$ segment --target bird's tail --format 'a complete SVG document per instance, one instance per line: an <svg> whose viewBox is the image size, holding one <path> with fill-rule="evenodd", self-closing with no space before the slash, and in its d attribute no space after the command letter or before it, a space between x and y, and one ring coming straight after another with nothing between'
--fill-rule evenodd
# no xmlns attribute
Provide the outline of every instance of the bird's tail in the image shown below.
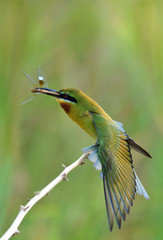
<svg viewBox="0 0 163 240"><path fill-rule="evenodd" d="M140 146L136 143L135 142L134 140L133 140L129 137L127 140L128 143L131 148L137 151L146 156L150 158L152 158L150 154Z"/></svg>
<svg viewBox="0 0 163 240"><path fill-rule="evenodd" d="M142 195L146 198L144 199L149 199L149 197L145 189L139 179L134 169L136 184L136 192L140 195Z"/></svg>

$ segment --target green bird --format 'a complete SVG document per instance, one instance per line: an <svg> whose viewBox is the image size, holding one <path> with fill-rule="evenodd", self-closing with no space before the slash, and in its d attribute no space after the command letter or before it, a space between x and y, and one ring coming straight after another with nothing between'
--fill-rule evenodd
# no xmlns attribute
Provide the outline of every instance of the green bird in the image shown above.
<svg viewBox="0 0 163 240"><path fill-rule="evenodd" d="M62 89L58 91L48 88L36 87L30 91L35 94L46 94L55 97L68 116L75 122L93 138L96 140L94 145L83 149L83 153L89 153L88 159L94 163L95 170L101 170L100 176L103 182L105 200L108 220L110 231L112 231L114 219L115 218L119 229L121 228L121 222L126 219L126 213L128 214L135 198L136 193L142 195L149 200L149 196L141 183L134 169L131 151L133 149L150 158L151 158L150 154L146 151L129 137L123 127L122 123L113 120L98 104L79 89L73 88ZM43 80L41 76L39 80Z"/></svg>

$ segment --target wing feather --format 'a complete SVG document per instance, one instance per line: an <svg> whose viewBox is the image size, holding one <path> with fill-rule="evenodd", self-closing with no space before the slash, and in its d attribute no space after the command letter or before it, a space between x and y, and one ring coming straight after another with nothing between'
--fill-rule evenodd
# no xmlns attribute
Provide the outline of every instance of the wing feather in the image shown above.
<svg viewBox="0 0 163 240"><path fill-rule="evenodd" d="M105 200L109 226L111 231L113 227L114 216L118 226L118 228L121 228L121 221L126 219L126 214L128 214L133 203L133 198L134 200L136 192L136 188L135 173L133 167L133 163L129 145L127 141L127 135L125 131L122 131L122 125L120 128L116 123L112 122L111 124L105 121L97 114L92 114L93 122L98 134L97 143L99 145L97 153L98 153L98 157L101 162L102 166L102 170L104 190ZM103 127L102 131L98 131L102 125Z"/></svg>
<svg viewBox="0 0 163 240"><path fill-rule="evenodd" d="M107 214L108 220L110 231L112 231L114 219L114 215L113 208L111 204L110 196L109 195L106 181L106 177L104 176L103 175L103 179L104 193L106 205Z"/></svg>

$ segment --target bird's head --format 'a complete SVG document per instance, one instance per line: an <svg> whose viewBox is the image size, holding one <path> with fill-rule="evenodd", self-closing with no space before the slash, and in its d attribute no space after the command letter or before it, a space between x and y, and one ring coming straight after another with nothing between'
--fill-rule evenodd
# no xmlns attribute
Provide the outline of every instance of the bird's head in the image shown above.
<svg viewBox="0 0 163 240"><path fill-rule="evenodd" d="M86 112L87 111L100 113L100 111L102 111L101 107L92 99L89 97L79 89L75 88L69 88L57 90L55 90L47 88L35 88L31 90L33 94L34 93L39 93L46 94L52 96L56 98L57 102L59 102L61 106L65 111L68 115L72 114L73 112L78 115L80 114L80 115Z"/></svg>
<svg viewBox="0 0 163 240"><path fill-rule="evenodd" d="M86 108L86 102L90 101L90 98L79 89L75 88L69 88L57 90L55 90L47 88L35 88L31 90L34 94L40 93L48 95L55 97L67 114L69 114L70 110L75 109L79 109L84 107L85 106Z"/></svg>

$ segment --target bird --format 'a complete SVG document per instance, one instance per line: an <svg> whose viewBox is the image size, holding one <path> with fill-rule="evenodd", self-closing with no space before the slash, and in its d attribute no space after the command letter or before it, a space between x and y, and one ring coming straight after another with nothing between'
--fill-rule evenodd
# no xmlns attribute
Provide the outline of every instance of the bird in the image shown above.
<svg viewBox="0 0 163 240"><path fill-rule="evenodd" d="M54 97L69 117L71 119L75 122L87 133L95 140L95 144L83 149L83 153L89 153L88 159L94 163L95 170L101 170L100 175L103 182L104 193L108 222L110 231L112 231L115 219L119 229L121 228L122 220L125 220L130 211L130 207L133 206L133 201L135 198L136 193L145 197L145 199L150 199L145 189L139 179L134 169L133 161L131 153L131 148L148 157L152 158L150 154L140 146L131 138L129 137L124 128L122 123L114 120L106 113L100 105L78 88L68 88L59 90L59 91L47 88L39 87L35 87L30 91L34 94L45 94Z"/></svg>

